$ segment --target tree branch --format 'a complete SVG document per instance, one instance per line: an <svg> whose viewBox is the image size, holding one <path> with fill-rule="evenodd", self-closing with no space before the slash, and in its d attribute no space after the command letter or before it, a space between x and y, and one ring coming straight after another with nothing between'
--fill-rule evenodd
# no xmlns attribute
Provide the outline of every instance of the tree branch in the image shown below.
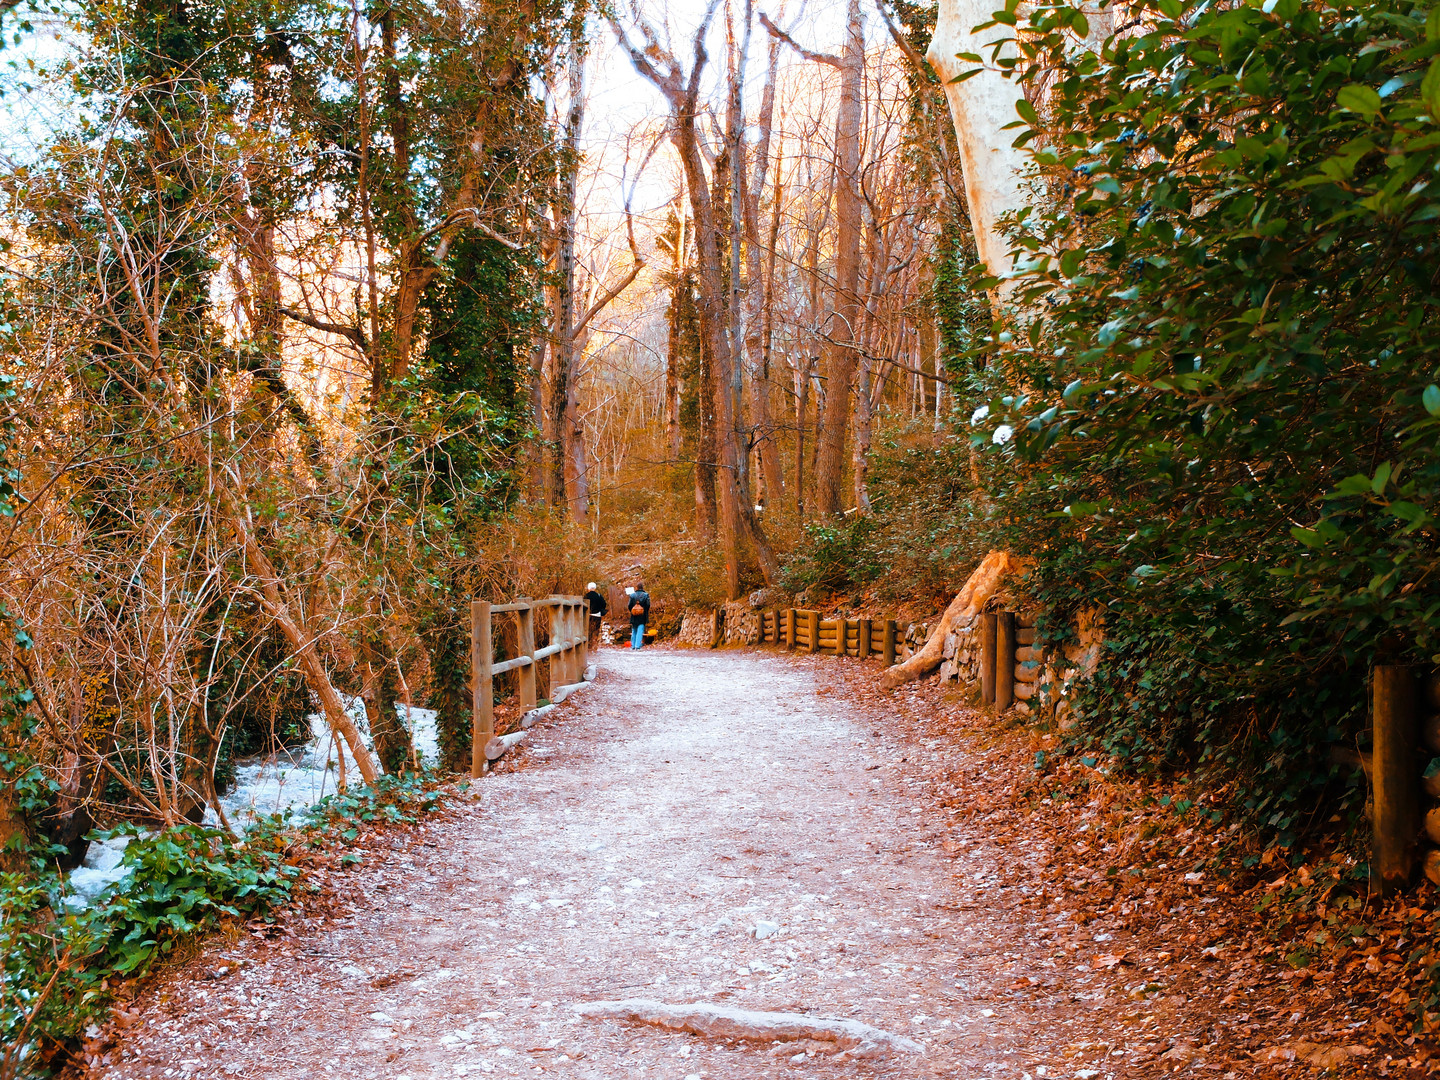
<svg viewBox="0 0 1440 1080"><path fill-rule="evenodd" d="M914 67L922 79L931 84L937 83L938 79L933 69L892 19L886 0L875 0L875 5L891 36L903 53Z"/></svg>
<svg viewBox="0 0 1440 1080"><path fill-rule="evenodd" d="M320 331L342 337L350 341L364 357L368 357L368 348L364 333L361 329L328 322L307 314L288 308L281 308L282 313L293 320Z"/></svg>
<svg viewBox="0 0 1440 1080"><path fill-rule="evenodd" d="M764 12L758 14L759 20L773 36L787 44L803 57L813 62L829 65L837 69L841 68L842 64L841 58L832 54L816 52L805 48L797 42L786 32L780 29Z"/></svg>

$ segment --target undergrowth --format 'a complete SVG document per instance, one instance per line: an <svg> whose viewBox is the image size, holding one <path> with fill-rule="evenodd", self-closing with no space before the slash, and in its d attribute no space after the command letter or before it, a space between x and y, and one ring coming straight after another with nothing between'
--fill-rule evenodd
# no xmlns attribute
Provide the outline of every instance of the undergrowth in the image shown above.
<svg viewBox="0 0 1440 1080"><path fill-rule="evenodd" d="M327 797L296 820L274 815L259 820L240 838L214 828L186 824L147 836L132 826L90 835L95 841L128 834L123 861L131 873L95 904L77 911L65 904L69 893L65 876L46 866L43 851L35 854L33 872L0 874L0 1080L46 1076L77 1048L87 1027L101 1019L118 987L147 973L185 941L230 921L270 920L305 888L304 867L329 851L355 844L369 827L409 824L441 807L444 795L432 773L381 778L376 785ZM353 852L340 856L339 865L354 865L360 857Z"/></svg>

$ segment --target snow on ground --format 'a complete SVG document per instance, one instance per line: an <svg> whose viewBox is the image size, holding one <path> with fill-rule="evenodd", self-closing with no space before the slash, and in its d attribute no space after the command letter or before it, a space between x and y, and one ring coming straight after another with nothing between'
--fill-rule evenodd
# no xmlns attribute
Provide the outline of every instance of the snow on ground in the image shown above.
<svg viewBox="0 0 1440 1080"><path fill-rule="evenodd" d="M347 781L360 776L354 759L343 739L334 736L321 715L311 714L312 740L300 749L237 765L235 785L219 799L231 826L244 829L257 818L279 812L293 815L336 793L339 772L338 763L342 758ZM397 710L411 731L413 743L423 763L433 765L439 760L435 711L397 704ZM363 702L357 698L347 702L347 710L369 746L370 740ZM220 824L213 810L207 810L205 822L212 825Z"/></svg>
<svg viewBox="0 0 1440 1080"><path fill-rule="evenodd" d="M278 812L294 817L337 790L339 755L343 755L346 780L359 779L355 760L342 739L334 737L321 714L310 715L312 739L302 747L237 764L234 786L219 798L227 819L233 829L244 830L259 818ZM115 837L108 840L91 842L81 866L69 874L70 893L65 902L72 910L84 910L130 874L130 868L121 862L130 837ZM439 760L435 711L397 704L397 710L411 731L413 743L423 763L433 765ZM347 702L347 709L369 746L370 742L363 701L357 697ZM203 823L213 827L221 824L213 808L207 808Z"/></svg>

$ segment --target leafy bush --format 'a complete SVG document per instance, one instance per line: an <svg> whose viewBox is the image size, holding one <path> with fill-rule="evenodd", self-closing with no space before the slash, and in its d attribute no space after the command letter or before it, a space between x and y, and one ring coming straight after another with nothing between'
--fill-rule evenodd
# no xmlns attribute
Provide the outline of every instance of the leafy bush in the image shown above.
<svg viewBox="0 0 1440 1080"><path fill-rule="evenodd" d="M873 513L834 524L811 524L783 567L782 585L793 591L870 592L878 602L892 602L920 596L944 597L954 592L981 558L997 526L983 500L976 500L971 475L995 464L973 454L967 440L924 420L883 423L873 444L869 485Z"/></svg>
<svg viewBox="0 0 1440 1080"><path fill-rule="evenodd" d="M1411 3L1213 5L1185 0L1150 0L1130 13L1132 31L1095 49L1075 47L1086 17L1068 4L1042 4L1027 14L1016 77L1051 86L1044 115L1022 104L1044 202L1017 230L1023 250L1019 297L1034 317L1019 335L991 340L998 384L990 415L1015 435L1000 447L987 426L974 444L1014 463L994 473L1012 547L1040 554L1032 584L1038 597L1061 612L1101 609L1108 638L1100 669L1078 703L1093 734L1136 761L1204 761L1246 774L1250 808L1283 839L1315 813L1319 787L1332 781L1324 750L1362 737L1367 669L1373 660L1440 660L1440 578L1435 573L1440 481L1435 429L1440 410L1440 303L1440 14Z"/></svg>

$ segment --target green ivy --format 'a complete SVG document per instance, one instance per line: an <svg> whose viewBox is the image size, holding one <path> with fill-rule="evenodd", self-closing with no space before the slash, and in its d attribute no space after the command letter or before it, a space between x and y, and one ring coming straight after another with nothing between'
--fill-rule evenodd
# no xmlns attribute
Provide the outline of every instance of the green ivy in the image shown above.
<svg viewBox="0 0 1440 1080"><path fill-rule="evenodd" d="M1374 661L1440 661L1440 587L1436 519L1440 512L1440 122L1440 14L1409 2L1308 5L1292 0L1217 6L1188 0L1149 0L1127 14L1131 30L1094 48L1076 44L1089 30L1084 14L1069 4L1009 5L996 21L1023 27L1013 76L1050 87L1041 108L1021 103L1016 142L1031 147L1040 199L1016 220L1018 321L981 344L990 410L971 443L1008 466L991 472L1001 543L1036 560L1028 586L1060 619L1089 608L1103 615L1106 639L1098 669L1075 702L1086 737L1140 767L1211 769L1217 786L1240 775L1239 797L1260 824L1284 840L1359 794L1353 780L1330 764L1329 748L1364 741L1367 672Z"/></svg>
<svg viewBox="0 0 1440 1080"><path fill-rule="evenodd" d="M78 1045L85 1027L103 1014L115 984L143 975L182 942L229 919L270 918L292 898L303 877L300 865L307 850L349 846L365 827L412 823L442 806L442 794L431 775L382 776L374 787L354 788L321 801L294 824L277 815L257 821L240 839L216 829L184 824L147 837L131 826L89 836L96 840L129 834L123 861L131 874L92 906L76 912L65 905L66 879L38 859L30 873L0 874L0 1044L0 1056L10 1049L18 1058L23 1075L42 1075ZM342 865L355 865L359 856L345 856Z"/></svg>

